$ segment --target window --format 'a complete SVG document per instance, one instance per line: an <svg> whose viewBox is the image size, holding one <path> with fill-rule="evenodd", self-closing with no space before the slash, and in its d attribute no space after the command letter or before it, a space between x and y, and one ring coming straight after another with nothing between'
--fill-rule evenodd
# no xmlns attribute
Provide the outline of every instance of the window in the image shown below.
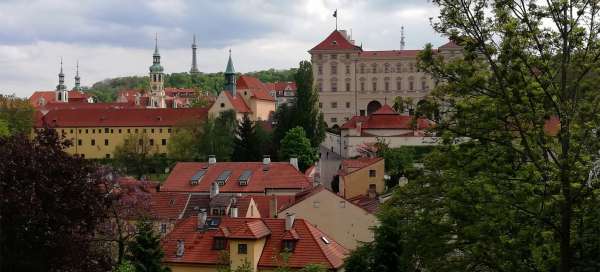
<svg viewBox="0 0 600 272"><path fill-rule="evenodd" d="M386 92L389 91L389 83L387 80L384 84L384 89Z"/></svg>
<svg viewBox="0 0 600 272"><path fill-rule="evenodd" d="M334 117L330 118L330 119L332 123L336 123L337 122L337 118Z"/></svg>
<svg viewBox="0 0 600 272"><path fill-rule="evenodd" d="M318 201L313 201L313 207L315 208L319 208L320 206L320 202Z"/></svg>
<svg viewBox="0 0 600 272"><path fill-rule="evenodd" d="M80 139L78 139L78 145L81 146L82 144L82 140Z"/></svg>
<svg viewBox="0 0 600 272"><path fill-rule="evenodd" d="M172 131L172 129L170 127L168 130L168 133L171 133Z"/></svg>
<svg viewBox="0 0 600 272"><path fill-rule="evenodd" d="M346 82L345 88L346 92L350 92L350 82Z"/></svg>
<svg viewBox="0 0 600 272"><path fill-rule="evenodd" d="M409 89L410 91L414 90L414 83L415 82L411 81L409 83Z"/></svg>
<svg viewBox="0 0 600 272"><path fill-rule="evenodd" d="M336 64L332 64L331 67L331 69L330 74L335 75L337 74L337 66Z"/></svg>
<svg viewBox="0 0 600 272"><path fill-rule="evenodd" d="M225 107L225 104L224 103L220 103L220 107L223 108Z"/></svg>
<svg viewBox="0 0 600 272"><path fill-rule="evenodd" d="M93 138L91 141L91 145L94 146L95 145L95 141Z"/></svg>
<svg viewBox="0 0 600 272"><path fill-rule="evenodd" d="M333 92L337 92L337 81L336 79L332 79L331 86L331 91Z"/></svg>
<svg viewBox="0 0 600 272"><path fill-rule="evenodd" d="M143 131L144 134L148 131L144 128Z"/></svg>
<svg viewBox="0 0 600 272"><path fill-rule="evenodd" d="M345 72L346 74L350 74L350 65L346 65L345 68Z"/></svg>
<svg viewBox="0 0 600 272"><path fill-rule="evenodd" d="M346 59L350 59L350 54L348 53L345 54Z"/></svg>
<svg viewBox="0 0 600 272"><path fill-rule="evenodd" d="M153 127L151 130L151 133L154 133L155 131Z"/></svg>
<svg viewBox="0 0 600 272"><path fill-rule="evenodd" d="M427 84L425 80L426 79L422 79L421 84L421 89L423 90L427 90L428 88Z"/></svg>
<svg viewBox="0 0 600 272"><path fill-rule="evenodd" d="M331 54L331 59L337 59L337 54Z"/></svg>
<svg viewBox="0 0 600 272"><path fill-rule="evenodd" d="M317 54L317 57L320 61L322 58L322 54Z"/></svg>
<svg viewBox="0 0 600 272"><path fill-rule="evenodd" d="M104 140L104 145L107 146L109 145L109 140L107 139Z"/></svg>
<svg viewBox="0 0 600 272"><path fill-rule="evenodd" d="M346 108L350 108L351 104L350 102L346 102Z"/></svg>
<svg viewBox="0 0 600 272"><path fill-rule="evenodd" d="M337 108L337 102L331 102L331 108Z"/></svg>
<svg viewBox="0 0 600 272"><path fill-rule="evenodd" d="M118 129L118 133L121 134L122 133L122 129Z"/></svg>
<svg viewBox="0 0 600 272"><path fill-rule="evenodd" d="M387 63L385 64L384 65L384 72L387 73L389 72L389 64Z"/></svg>
<svg viewBox="0 0 600 272"><path fill-rule="evenodd" d="M149 139L149 143L152 147L154 144L154 139Z"/></svg>
<svg viewBox="0 0 600 272"><path fill-rule="evenodd" d="M167 145L167 139L163 139L162 138L161 143L163 146Z"/></svg>
<svg viewBox="0 0 600 272"><path fill-rule="evenodd" d="M138 142L138 143L140 146L143 145L143 139L139 139Z"/></svg>
<svg viewBox="0 0 600 272"><path fill-rule="evenodd" d="M294 240L283 240L283 250L289 252L293 252L295 248L295 245L296 241Z"/></svg>
<svg viewBox="0 0 600 272"><path fill-rule="evenodd" d="M369 177L376 177L376 170L369 170Z"/></svg>
<svg viewBox="0 0 600 272"><path fill-rule="evenodd" d="M162 234L166 234L167 228L167 224L165 223L161 223L160 228L160 233Z"/></svg>
<svg viewBox="0 0 600 272"><path fill-rule="evenodd" d="M415 63L410 63L409 66L409 72L414 72L415 65L413 64Z"/></svg>
<svg viewBox="0 0 600 272"><path fill-rule="evenodd" d="M81 134L82 132L81 128L80 130L79 128L78 133Z"/></svg>
<svg viewBox="0 0 600 272"><path fill-rule="evenodd" d="M213 249L218 250L224 250L226 246L226 240L224 238L220 238L216 237L214 238Z"/></svg>
<svg viewBox="0 0 600 272"><path fill-rule="evenodd" d="M319 102L319 108L322 108L323 104L324 103Z"/></svg>
<svg viewBox="0 0 600 272"><path fill-rule="evenodd" d="M360 110L360 116L365 116L365 110Z"/></svg>
<svg viewBox="0 0 600 272"><path fill-rule="evenodd" d="M365 64L361 64L360 67L360 73L365 73Z"/></svg>
<svg viewBox="0 0 600 272"><path fill-rule="evenodd" d="M399 92L402 88L400 87L402 86L402 82L401 79L397 79L396 86L396 88Z"/></svg>
<svg viewBox="0 0 600 272"><path fill-rule="evenodd" d="M73 134L74 130L72 129L71 128L70 133Z"/></svg>
<svg viewBox="0 0 600 272"><path fill-rule="evenodd" d="M140 131L136 128L134 131L136 134Z"/></svg>
<svg viewBox="0 0 600 272"><path fill-rule="evenodd" d="M109 154L105 154L105 158L110 159L111 155Z"/></svg>
<svg viewBox="0 0 600 272"><path fill-rule="evenodd" d="M318 65L317 67L318 73L318 75L322 75L323 73L323 69L322 65Z"/></svg>
<svg viewBox="0 0 600 272"><path fill-rule="evenodd" d="M96 133L94 128L93 130L92 128L92 134L95 134Z"/></svg>
<svg viewBox="0 0 600 272"><path fill-rule="evenodd" d="M362 83L361 81L360 86L361 91L363 91L364 93L365 89L365 85L363 81Z"/></svg>
<svg viewBox="0 0 600 272"><path fill-rule="evenodd" d="M400 73L402 68L402 64L401 63L397 63L396 66L396 72L399 73Z"/></svg>
<svg viewBox="0 0 600 272"><path fill-rule="evenodd" d="M98 134L102 134L102 130L100 129L98 129Z"/></svg>
<svg viewBox="0 0 600 272"><path fill-rule="evenodd" d="M109 133L109 128L104 128L104 133Z"/></svg>
<svg viewBox="0 0 600 272"><path fill-rule="evenodd" d="M321 92L322 92L322 81L318 81L317 86L318 91Z"/></svg>
<svg viewBox="0 0 600 272"><path fill-rule="evenodd" d="M375 81L373 82L372 83L372 90L374 93L377 89L377 82Z"/></svg>
<svg viewBox="0 0 600 272"><path fill-rule="evenodd" d="M247 254L247 244L238 244L238 254Z"/></svg>
<svg viewBox="0 0 600 272"><path fill-rule="evenodd" d="M163 129L161 127L159 130L159 133L162 133L163 131Z"/></svg>
<svg viewBox="0 0 600 272"><path fill-rule="evenodd" d="M127 133L131 133L131 129L127 129Z"/></svg>
<svg viewBox="0 0 600 272"><path fill-rule="evenodd" d="M375 63L371 65L371 73L377 73L377 63L376 65Z"/></svg>

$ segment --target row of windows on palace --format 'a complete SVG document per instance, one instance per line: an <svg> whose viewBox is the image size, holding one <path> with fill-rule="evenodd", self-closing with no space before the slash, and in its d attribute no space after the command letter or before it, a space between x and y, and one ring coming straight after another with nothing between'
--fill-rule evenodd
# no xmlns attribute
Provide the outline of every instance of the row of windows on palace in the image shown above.
<svg viewBox="0 0 600 272"><path fill-rule="evenodd" d="M383 64L380 68L377 63L370 64L370 70L365 63L361 63L358 68L356 72L360 74L371 73L394 73L408 72L412 73L416 72L420 72L420 70L413 62L406 64L407 68L401 63L397 63L395 69L388 63ZM330 63L330 75L338 75L338 66L336 62ZM317 75L323 75L323 65L317 65ZM345 65L345 74L351 74L351 65Z"/></svg>
<svg viewBox="0 0 600 272"><path fill-rule="evenodd" d="M124 133L126 130L126 133L139 133L140 131L143 133L149 133L147 132L153 133L157 132L159 133L163 133L163 128L154 129L154 128L147 129L145 128L141 129L135 128L133 129L130 128L126 129L116 129L117 133L120 134ZM105 135L106 134L113 134L115 133L115 129L109 128L99 128L97 129L78 129L78 134L102 134L104 130ZM67 133L67 130L70 134L74 134L75 129L60 129L61 134L62 133ZM173 129L169 128L165 130L168 132L166 133L172 133Z"/></svg>
<svg viewBox="0 0 600 272"><path fill-rule="evenodd" d="M148 139L148 143L150 146L154 146L155 144L155 143L154 139ZM162 146L166 146L167 144L167 139L161 139L161 144ZM96 140L95 139L91 139L90 141L90 145L93 146L97 145L96 144ZM84 145L83 144L82 138L77 140L77 145L80 146ZM109 141L108 139L104 139L104 145L107 146L109 145ZM143 145L144 144L143 139L139 139L138 142L139 145ZM126 144L128 140L129 139L125 139Z"/></svg>
<svg viewBox="0 0 600 272"><path fill-rule="evenodd" d="M420 81L420 89L424 91L429 89L428 83L426 79L422 78ZM337 80L332 78L330 89L331 92L338 92L338 87ZM367 80L361 77L359 84L359 91L364 92L366 91L366 86L365 81ZM376 78L373 78L371 82L371 91L376 92L379 86ZM408 91L415 91L415 82L413 78L409 78L408 85ZM391 84L390 83L390 79L386 78L383 85L383 91L390 91ZM351 79L347 78L345 84L345 91L350 93L351 89ZM396 79L396 90L399 91L403 90L402 86L403 86L401 78ZM317 90L321 92L323 91L323 84L322 80L317 80Z"/></svg>

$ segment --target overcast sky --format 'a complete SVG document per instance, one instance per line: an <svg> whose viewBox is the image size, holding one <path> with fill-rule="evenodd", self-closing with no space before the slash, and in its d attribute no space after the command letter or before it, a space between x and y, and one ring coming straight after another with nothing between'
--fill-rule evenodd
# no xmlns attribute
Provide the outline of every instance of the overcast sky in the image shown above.
<svg viewBox="0 0 600 272"><path fill-rule="evenodd" d="M197 34L199 70L203 72L223 71L226 65L227 51L231 48L236 71L245 72L272 68L285 69L297 66L298 62L309 58L307 51L326 37L336 27L332 13L337 7L339 29L352 30L353 38L367 50L384 50L399 49L400 27L405 26L407 50L421 48L430 41L435 46L441 46L446 40L431 29L429 18L437 16L437 9L427 0L358 0L354 1L336 0L271 0L210 1L160 0L104 0L100 1L72 0L0 0L0 93L6 94L13 93L25 97L38 90L52 90L57 86L60 57L63 58L67 88L72 88L76 61L79 60L82 85L87 86L106 78L134 75L146 75L152 60L155 33L158 33L161 58L166 73L189 71L191 63L191 42L193 34Z"/></svg>

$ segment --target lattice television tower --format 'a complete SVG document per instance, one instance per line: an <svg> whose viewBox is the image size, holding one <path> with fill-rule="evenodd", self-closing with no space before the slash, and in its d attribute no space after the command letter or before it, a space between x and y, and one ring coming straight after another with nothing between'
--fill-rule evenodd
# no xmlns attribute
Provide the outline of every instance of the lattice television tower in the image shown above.
<svg viewBox="0 0 600 272"><path fill-rule="evenodd" d="M404 50L405 46L405 39L404 26L402 26L401 29L401 35L400 46L400 50Z"/></svg>

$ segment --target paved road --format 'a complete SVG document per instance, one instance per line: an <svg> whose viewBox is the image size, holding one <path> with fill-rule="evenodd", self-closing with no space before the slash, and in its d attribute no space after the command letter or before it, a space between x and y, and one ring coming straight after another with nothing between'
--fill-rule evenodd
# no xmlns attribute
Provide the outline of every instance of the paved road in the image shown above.
<svg viewBox="0 0 600 272"><path fill-rule="evenodd" d="M321 155L319 163L321 170L321 182L326 188L331 189L331 181L333 176L337 174L339 167L341 163L341 157L337 154L332 152L321 145L320 150Z"/></svg>

